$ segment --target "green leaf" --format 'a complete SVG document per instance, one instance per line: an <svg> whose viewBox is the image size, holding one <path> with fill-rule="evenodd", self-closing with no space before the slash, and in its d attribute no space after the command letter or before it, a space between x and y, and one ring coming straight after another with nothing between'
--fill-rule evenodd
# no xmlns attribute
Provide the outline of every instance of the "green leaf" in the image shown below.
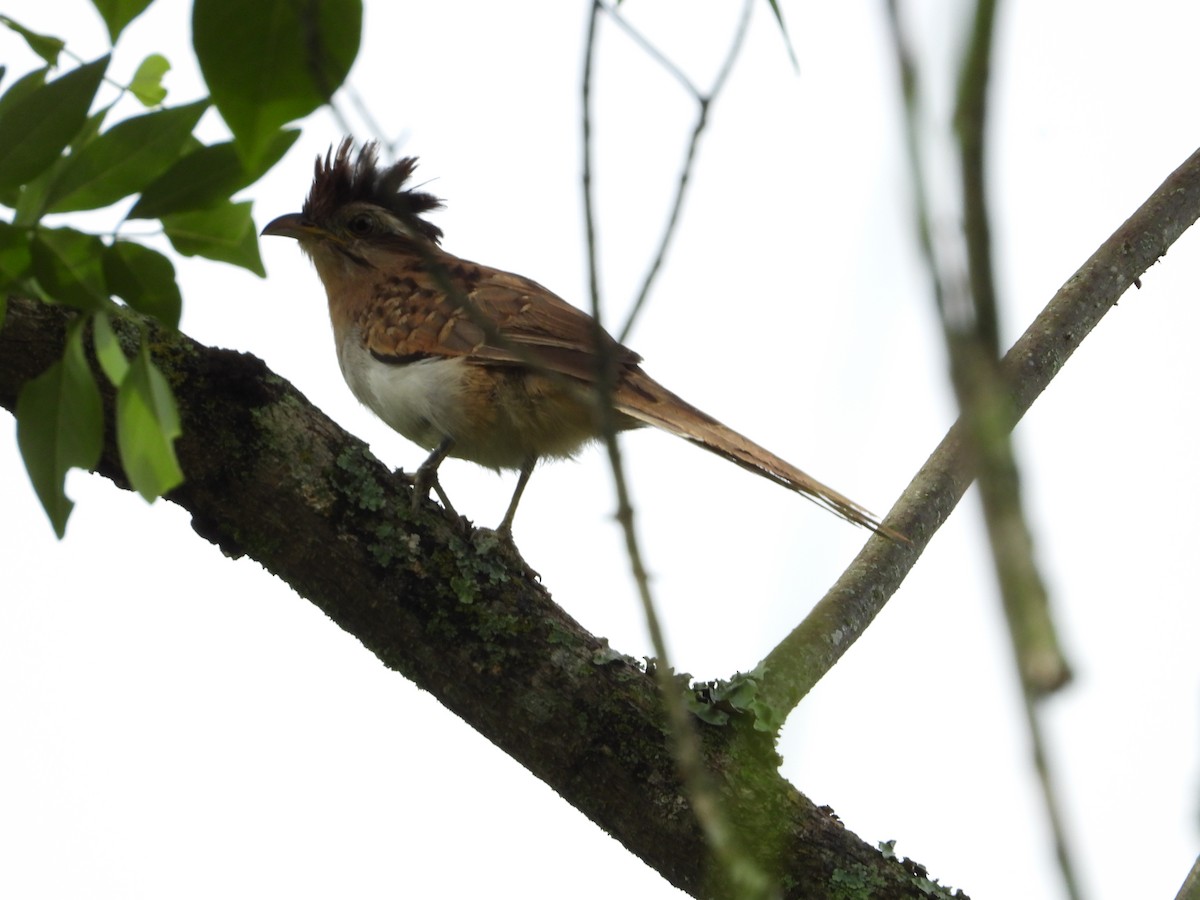
<svg viewBox="0 0 1200 900"><path fill-rule="evenodd" d="M178 252L186 256L196 255L241 266L265 278L265 272L259 252L257 233L251 215L251 201L235 203L224 203L209 209L163 216L162 221L166 235Z"/></svg>
<svg viewBox="0 0 1200 900"><path fill-rule="evenodd" d="M67 471L75 467L91 470L98 464L102 448L102 408L100 395L85 357L81 336L83 320L77 320L68 330L64 356L43 373L25 384L18 398L16 414L18 444L33 486L59 538L63 536L73 502L65 496L64 484Z"/></svg>
<svg viewBox="0 0 1200 900"><path fill-rule="evenodd" d="M24 38L31 49L51 66L57 66L59 55L65 47L65 42L60 39L31 31L6 16L0 15L0 22Z"/></svg>
<svg viewBox="0 0 1200 900"><path fill-rule="evenodd" d="M183 475L173 448L174 441L181 433L179 418L174 399L167 381L151 360L144 343L118 388L116 408L118 448L125 473L132 486L148 503L182 483Z"/></svg>
<svg viewBox="0 0 1200 900"><path fill-rule="evenodd" d="M7 91L0 96L0 120L4 116L7 110L24 97L43 85L49 69L45 67L28 73L12 84ZM0 203L10 207L16 207L18 200L18 188L14 186L0 190Z"/></svg>
<svg viewBox="0 0 1200 900"><path fill-rule="evenodd" d="M11 85L0 98L0 120L5 115L8 109L18 101L44 85L46 77L49 72L49 67L42 67L26 74Z"/></svg>
<svg viewBox="0 0 1200 900"><path fill-rule="evenodd" d="M67 228L57 229L38 229L34 234L31 251L33 273L43 290L55 301L86 310L101 310L109 297L102 267L104 244L97 236Z"/></svg>
<svg viewBox="0 0 1200 900"><path fill-rule="evenodd" d="M23 184L51 165L86 122L88 112L110 58L106 56L94 62L79 67L57 79L31 91L4 108L0 121L0 192Z"/></svg>
<svg viewBox="0 0 1200 900"><path fill-rule="evenodd" d="M183 106L154 111L120 122L70 156L51 188L47 200L47 211L58 212L92 209L106 206L142 189L168 168L179 156L192 130L208 106L207 101L199 101Z"/></svg>
<svg viewBox="0 0 1200 900"><path fill-rule="evenodd" d="M142 196L129 213L128 218L157 218L168 214L206 208L229 198L235 193L256 181L279 160L301 133L295 129L276 132L266 153L257 166L246 167L230 142L203 147L181 158L142 192Z"/></svg>
<svg viewBox="0 0 1200 900"><path fill-rule="evenodd" d="M17 227L6 222L0 222L0 296L6 294L11 286L30 276L32 267L31 250L31 234L29 230Z"/></svg>
<svg viewBox="0 0 1200 900"><path fill-rule="evenodd" d="M147 8L153 0L92 0L93 4L105 22L110 38L110 42L115 44L124 28Z"/></svg>
<svg viewBox="0 0 1200 900"><path fill-rule="evenodd" d="M14 220L18 224L29 226L36 225L44 215L50 192L56 183L63 168L71 162L72 156L96 137L109 110L106 106L89 116L84 125L76 134L69 145L67 155L59 157L46 169L20 187L15 205L16 214Z"/></svg>
<svg viewBox="0 0 1200 900"><path fill-rule="evenodd" d="M114 386L119 387L123 381L130 367L128 360L112 327L109 317L106 313L95 313L93 317L93 344L97 359L103 372Z"/></svg>
<svg viewBox="0 0 1200 900"><path fill-rule="evenodd" d="M283 125L308 114L327 101L344 80L359 50L362 16L362 0L261 0L251 5L242 0L195 0L192 19L194 48L212 98L232 132L239 154L253 168L266 153L274 133Z"/></svg>
<svg viewBox="0 0 1200 900"><path fill-rule="evenodd" d="M167 95L167 90L162 84L162 79L171 67L169 62L163 55L155 53L146 57L139 66L128 86L131 91L145 107L155 107L163 102Z"/></svg>
<svg viewBox="0 0 1200 900"><path fill-rule="evenodd" d="M103 270L109 291L125 300L134 309L153 316L171 328L178 328L182 299L176 280L174 266L166 256L150 248L131 241L119 240L104 251Z"/></svg>

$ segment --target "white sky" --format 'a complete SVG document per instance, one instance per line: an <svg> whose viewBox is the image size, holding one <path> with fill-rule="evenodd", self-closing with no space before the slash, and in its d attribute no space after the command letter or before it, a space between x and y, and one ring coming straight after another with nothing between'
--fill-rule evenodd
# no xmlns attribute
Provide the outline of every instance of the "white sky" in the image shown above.
<svg viewBox="0 0 1200 900"><path fill-rule="evenodd" d="M231 562L191 532L185 514L77 472L67 486L78 505L60 545L34 500L10 436L0 436L0 897L109 897L682 896L573 809L249 560ZM746 52L713 115L675 252L631 341L663 383L878 512L884 512L953 420L929 295L914 253L893 69L879 3L784 3L801 68L794 74L764 3L757 10ZM1200 237L1189 233L1109 315L1017 430L1028 504L1077 682L1045 710L1081 880L1092 898L1173 897L1196 853L1200 798L1200 625L1190 532L1178 523L1200 494L1193 456ZM972 492L874 626L789 721L781 744L789 779L868 842L885 840L977 899L1060 897ZM449 251L530 276L584 304L578 92L586 3L368 3L363 48L351 79L378 120L423 160L421 173L450 205L439 217ZM1195 8L1169 0L1126 2L1006 3L1000 17L991 154L1005 336L1011 341L1071 273L1197 145ZM666 436L644 433L625 439L639 523L676 666L708 679L752 667L805 613L857 551L865 535L767 483ZM205 261L181 261L187 332L202 341L256 353L392 465L412 468L423 456L356 405L337 372L318 280L290 241L265 241L266 281ZM605 26L596 78L602 284L615 314L626 306L650 256L694 112L676 85L614 28ZM605 460L593 451L536 473L516 521L517 544L561 604L593 631L633 657L650 652L618 536ZM628 0L625 13L704 85L720 60L735 11L711 0ZM112 73L122 78L152 49L169 55L174 103L197 96L184 1L162 0L124 36ZM341 136L328 116L314 116L279 170L248 191L259 221L299 208L315 156ZM93 58L105 50L101 24L84 0L16 0L1 11ZM952 43L964 27L964 2L923 0L910 27L943 105ZM500 520L513 480L451 460L442 479L459 509L487 526ZM0 34L10 78L35 64L18 39Z"/></svg>

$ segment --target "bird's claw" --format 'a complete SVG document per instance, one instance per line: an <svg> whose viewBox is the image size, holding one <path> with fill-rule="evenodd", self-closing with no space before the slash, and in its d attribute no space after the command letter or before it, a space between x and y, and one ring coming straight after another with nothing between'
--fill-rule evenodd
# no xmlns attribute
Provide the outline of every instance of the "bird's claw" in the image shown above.
<svg viewBox="0 0 1200 900"><path fill-rule="evenodd" d="M412 504L414 511L418 509L424 500L429 497L431 490L437 497L448 514L455 519L460 517L449 500L438 479L436 466L428 468L422 465L411 479L413 487Z"/></svg>

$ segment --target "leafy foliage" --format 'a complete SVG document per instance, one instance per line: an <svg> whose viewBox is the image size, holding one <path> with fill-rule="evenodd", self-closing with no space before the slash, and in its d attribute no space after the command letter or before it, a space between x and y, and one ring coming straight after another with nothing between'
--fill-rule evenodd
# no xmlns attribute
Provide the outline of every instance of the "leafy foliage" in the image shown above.
<svg viewBox="0 0 1200 900"><path fill-rule="evenodd" d="M0 116L0 191L18 187L41 173L57 160L70 141L82 128L110 58L105 56L89 64L79 67L54 81L37 86L24 93L10 105L5 105Z"/></svg>
<svg viewBox="0 0 1200 900"><path fill-rule="evenodd" d="M22 36L32 51L42 58L50 66L58 65L58 57L66 45L62 40L34 32L22 26L7 16L0 15L0 23Z"/></svg>
<svg viewBox="0 0 1200 900"><path fill-rule="evenodd" d="M62 359L24 387L17 406L18 440L31 480L56 532L62 537L72 506L63 489L68 469L96 466L104 424L101 394L83 336L90 331L95 362L116 391L116 436L122 464L132 487L149 501L178 485L184 477L172 447L180 428L171 388L153 361L144 337L137 348L121 347L110 324L120 302L177 328L183 301L169 256L119 233L129 219L156 219L176 253L227 262L264 275L250 203L232 197L263 176L295 142L299 131L282 127L326 102L343 81L358 51L362 0L273 0L249 5L240 0L194 0L195 49L212 95L180 106L164 106L169 61L159 53L145 57L127 86L106 80L111 54L57 71L72 55L61 38L34 32L2 14L0 24L19 35L46 64L11 81L0 97L0 204L11 212L0 216L0 327L10 292L76 308ZM93 0L114 46L127 26L151 5L152 0ZM118 222L109 232L97 233L43 222L47 215L113 208ZM199 122L214 105L231 130L232 140L206 144L194 135ZM127 98L138 104L136 114L126 114Z"/></svg>
<svg viewBox="0 0 1200 900"><path fill-rule="evenodd" d="M103 252L102 267L109 290L137 310L152 316L173 328L178 326L182 303L182 299L175 277L175 268L168 257L148 247L128 240L116 240Z"/></svg>
<svg viewBox="0 0 1200 900"><path fill-rule="evenodd" d="M135 490L149 502L183 482L183 475L175 456L172 445L181 432L177 408L167 381L151 360L145 343L122 379L117 394L117 442L126 474Z"/></svg>
<svg viewBox="0 0 1200 900"><path fill-rule="evenodd" d="M238 153L248 166L256 166L265 157L280 126L308 114L327 102L347 75L359 48L362 12L360 0L316 0L300 3L289 0L261 0L250 7L242 0L195 0L193 11L193 40L197 56L215 103L233 133Z"/></svg>
<svg viewBox="0 0 1200 900"><path fill-rule="evenodd" d="M101 264L104 245L99 237L69 228L53 229L40 227L33 236L31 251L34 277L47 296L57 301L88 311L98 311L104 308L108 296Z"/></svg>
<svg viewBox="0 0 1200 900"><path fill-rule="evenodd" d="M67 471L72 467L91 468L98 463L102 447L102 410L100 394L85 356L81 337L82 321L77 321L69 331L63 358L25 386L17 403L18 443L35 490L46 511L57 534L62 537L73 503L65 495L64 484Z"/></svg>
<svg viewBox="0 0 1200 900"><path fill-rule="evenodd" d="M160 174L177 159L185 143L208 105L205 100L180 107L156 110L121 122L72 153L59 170L46 198L47 212L73 211L105 207L139 190Z"/></svg>
<svg viewBox="0 0 1200 900"><path fill-rule="evenodd" d="M170 69L170 62L160 54L150 54L140 64L128 86L130 91L144 106L151 107L157 106L165 100L167 92L161 81Z"/></svg>
<svg viewBox="0 0 1200 900"><path fill-rule="evenodd" d="M278 132L264 157L257 166L247 167L238 155L231 141L207 146L199 145L192 151L180 157L161 175L143 189L140 198L128 214L128 218L158 218L171 213L188 212L210 207L254 182L278 162L299 136L299 130L292 129Z"/></svg>
<svg viewBox="0 0 1200 900"><path fill-rule="evenodd" d="M259 253L256 228L251 215L250 202L234 203L226 201L218 205L196 211L162 216L165 233L177 251L186 256L198 255L242 266L261 276L266 276Z"/></svg>

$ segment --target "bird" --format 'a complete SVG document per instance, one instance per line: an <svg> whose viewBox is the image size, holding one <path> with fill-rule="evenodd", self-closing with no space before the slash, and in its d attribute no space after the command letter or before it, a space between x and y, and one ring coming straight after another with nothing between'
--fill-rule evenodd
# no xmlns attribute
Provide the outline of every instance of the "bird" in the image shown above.
<svg viewBox="0 0 1200 900"><path fill-rule="evenodd" d="M607 333L594 318L531 279L456 257L441 247L442 230L424 216L444 206L440 199L410 184L418 159L409 156L383 166L376 142L365 142L356 153L353 139L347 137L316 160L311 188L300 212L281 215L266 225L261 234L294 238L313 264L326 292L339 367L352 393L396 432L430 452L415 474L414 506L434 490L449 512L454 512L436 474L447 455L520 475L498 532L511 542L513 518L526 485L538 461L568 457L605 434L650 425L682 438L804 496L846 520L894 539L905 540L864 508L667 390L643 371L640 356ZM606 396L610 405L609 426L597 398Z"/></svg>

